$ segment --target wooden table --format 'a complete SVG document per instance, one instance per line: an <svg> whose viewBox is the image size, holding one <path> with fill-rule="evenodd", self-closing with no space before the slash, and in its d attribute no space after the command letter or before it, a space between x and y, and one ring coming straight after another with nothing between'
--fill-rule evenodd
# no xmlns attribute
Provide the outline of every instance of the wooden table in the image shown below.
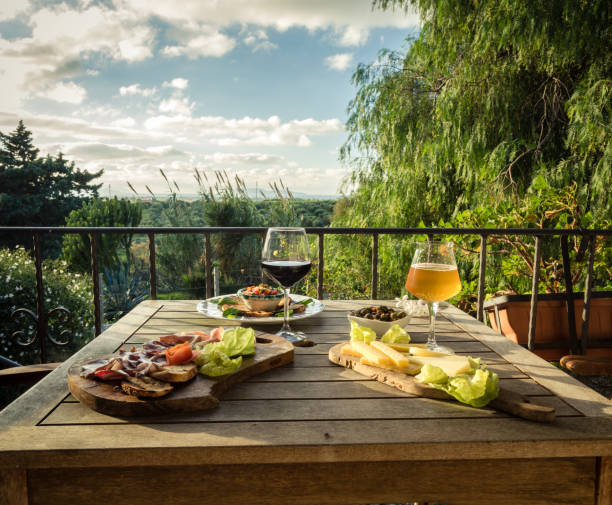
<svg viewBox="0 0 612 505"><path fill-rule="evenodd" d="M347 339L349 327L345 312L366 302L328 301L324 312L297 325L318 345L295 349L295 363L265 373L227 391L219 408L194 414L138 419L123 419L102 415L76 402L66 391L66 370L72 361L117 350L123 343L139 343L169 332L216 324L195 312L195 301L146 301L0 413L0 503L25 504L183 505L266 504L353 504L428 501L457 505L582 504L612 504L612 403L528 351L522 349L453 307L444 307L438 326L440 340L462 354L482 357L501 377L501 384L557 409L558 417L553 424L539 424L515 418L487 409L476 409L456 403L414 397L330 363L326 355L333 344ZM418 342L425 339L426 321L418 318L408 329Z"/></svg>

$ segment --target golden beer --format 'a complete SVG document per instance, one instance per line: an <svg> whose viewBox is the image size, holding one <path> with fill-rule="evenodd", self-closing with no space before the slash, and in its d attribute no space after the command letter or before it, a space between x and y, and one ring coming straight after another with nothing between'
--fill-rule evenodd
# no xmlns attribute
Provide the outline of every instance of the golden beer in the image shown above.
<svg viewBox="0 0 612 505"><path fill-rule="evenodd" d="M458 294L461 289L461 284L456 265L432 263L418 263L411 266L407 277L405 288L411 293L420 299L424 300L429 303L446 300Z"/></svg>

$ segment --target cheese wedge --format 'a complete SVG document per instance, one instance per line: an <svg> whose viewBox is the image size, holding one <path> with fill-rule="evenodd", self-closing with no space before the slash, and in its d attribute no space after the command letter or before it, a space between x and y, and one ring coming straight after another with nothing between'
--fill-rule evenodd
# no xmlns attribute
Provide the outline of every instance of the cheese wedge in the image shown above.
<svg viewBox="0 0 612 505"><path fill-rule="evenodd" d="M346 343L348 344L343 345L341 349L341 354L349 355L359 357L363 356L362 355L361 353L354 349L350 343Z"/></svg>
<svg viewBox="0 0 612 505"><path fill-rule="evenodd" d="M426 344L417 344L411 343L407 344L403 343L386 343L386 345L398 351L403 352L409 352L410 348L413 347L426 348Z"/></svg>
<svg viewBox="0 0 612 505"><path fill-rule="evenodd" d="M360 364L375 366L386 369L400 372L411 375L415 375L420 372L422 366L411 362L404 367L398 367L392 364L382 366L370 361L365 357L360 358Z"/></svg>
<svg viewBox="0 0 612 505"><path fill-rule="evenodd" d="M380 351L387 356L388 356L394 365L400 368L404 368L410 365L410 359L405 355L396 350L384 343L379 341L373 341L370 345Z"/></svg>
<svg viewBox="0 0 612 505"><path fill-rule="evenodd" d="M424 356L439 357L450 356L449 354L431 350L426 348L417 347L411 346L409 351L411 355L418 356Z"/></svg>
<svg viewBox="0 0 612 505"><path fill-rule="evenodd" d="M447 355L444 357L414 356L410 357L413 362L418 363L422 365L429 364L440 367L450 378L467 372L470 370L470 364L466 356Z"/></svg>
<svg viewBox="0 0 612 505"><path fill-rule="evenodd" d="M389 366L393 363L390 358L380 351L373 347L360 341L352 341L350 345L357 352L361 353L362 357L367 359L372 365L377 366L382 366L384 365Z"/></svg>

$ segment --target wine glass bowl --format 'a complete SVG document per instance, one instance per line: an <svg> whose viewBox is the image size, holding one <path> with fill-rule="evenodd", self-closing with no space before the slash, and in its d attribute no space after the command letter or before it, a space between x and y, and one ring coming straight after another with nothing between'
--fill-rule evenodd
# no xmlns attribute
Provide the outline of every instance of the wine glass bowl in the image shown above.
<svg viewBox="0 0 612 505"><path fill-rule="evenodd" d="M308 274L311 268L308 239L304 228L268 228L262 252L262 269L264 274L283 289L284 295L284 309L283 326L277 334L292 342L305 341L306 337L303 333L291 331L288 321L288 312L290 288Z"/></svg>
<svg viewBox="0 0 612 505"><path fill-rule="evenodd" d="M453 351L437 344L435 334L435 325L439 302L450 299L461 291L461 284L455 260L452 242L444 242L428 241L417 245L406 281L406 289L418 298L424 300L428 305L430 317L430 332L427 343L427 347L432 350L449 353Z"/></svg>

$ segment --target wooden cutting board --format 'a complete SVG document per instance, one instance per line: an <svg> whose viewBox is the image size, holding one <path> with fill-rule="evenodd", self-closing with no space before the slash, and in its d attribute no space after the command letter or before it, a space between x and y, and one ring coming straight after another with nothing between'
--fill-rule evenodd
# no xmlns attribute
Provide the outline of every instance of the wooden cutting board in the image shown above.
<svg viewBox="0 0 612 505"><path fill-rule="evenodd" d="M293 345L282 337L261 332L256 332L256 351L253 356L244 357L241 368L232 374L214 379L198 374L195 378L185 383L175 383L173 391L165 396L157 398L140 398L124 394L115 388L121 381L104 382L80 377L82 365L86 362L76 363L70 368L68 374L68 384L70 392L82 403L101 413L128 417L190 412L204 410L216 407L219 403L219 396L232 385L269 370L292 362L294 354Z"/></svg>
<svg viewBox="0 0 612 505"><path fill-rule="evenodd" d="M329 361L353 370L365 376L409 393L423 397L442 400L457 401L445 392L417 381L414 377L401 372L389 370L373 366L361 364L358 357L342 354L341 349L346 342L333 346L329 352ZM532 403L525 397L515 392L500 388L499 396L488 404L488 406L500 411L525 419L538 422L552 422L555 418L555 408L539 405Z"/></svg>

